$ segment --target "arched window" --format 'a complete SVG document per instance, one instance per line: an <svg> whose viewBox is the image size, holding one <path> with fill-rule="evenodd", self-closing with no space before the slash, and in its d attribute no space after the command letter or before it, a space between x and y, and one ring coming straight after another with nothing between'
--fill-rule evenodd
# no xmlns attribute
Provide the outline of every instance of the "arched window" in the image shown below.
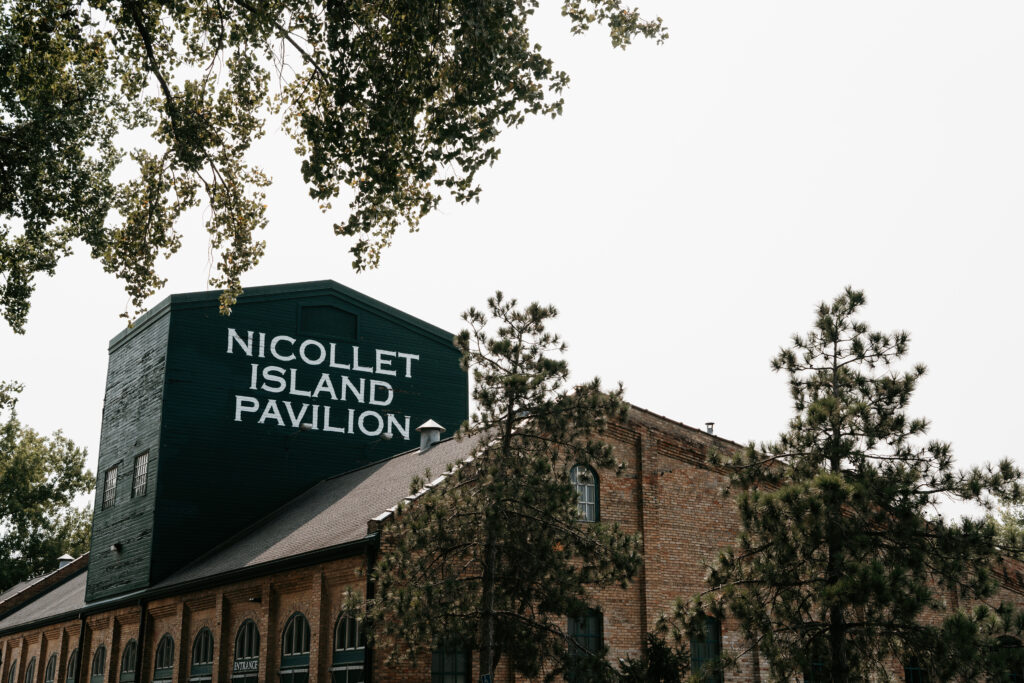
<svg viewBox="0 0 1024 683"><path fill-rule="evenodd" d="M138 650L136 641L133 639L127 642L122 653L120 676L120 681L130 681L134 679L134 675L137 667L137 658Z"/></svg>
<svg viewBox="0 0 1024 683"><path fill-rule="evenodd" d="M102 683L103 678L106 666L105 657L106 653L105 646L99 645L94 652L89 680L93 683Z"/></svg>
<svg viewBox="0 0 1024 683"><path fill-rule="evenodd" d="M721 637L721 628L719 620L710 616L703 616L700 635L690 638L691 666L691 671L699 677L705 683L722 683L723 673L719 665L721 657L722 644Z"/></svg>
<svg viewBox="0 0 1024 683"><path fill-rule="evenodd" d="M350 613L342 613L336 623L334 633L334 649L332 663L332 683L361 683L364 679L365 639L358 619Z"/></svg>
<svg viewBox="0 0 1024 683"><path fill-rule="evenodd" d="M36 658L32 657L27 666L25 671L25 675L24 679L25 683L32 683L35 676Z"/></svg>
<svg viewBox="0 0 1024 683"><path fill-rule="evenodd" d="M280 677L280 683L307 683L308 678L310 643L310 630L308 621L303 614L296 612L289 619L284 628L282 639L282 651Z"/></svg>
<svg viewBox="0 0 1024 683"><path fill-rule="evenodd" d="M170 681L173 676L174 652L174 642L172 638L169 634L164 634L161 638L156 649L154 664L154 670L153 677L154 681Z"/></svg>
<svg viewBox="0 0 1024 683"><path fill-rule="evenodd" d="M72 683L77 681L77 675L79 663L78 651L77 648L72 650L68 657L67 664L67 672L65 681L68 683Z"/></svg>
<svg viewBox="0 0 1024 683"><path fill-rule="evenodd" d="M214 643L212 634L208 628L204 627L198 633L193 641L191 664L189 674L189 682L212 681L212 671Z"/></svg>
<svg viewBox="0 0 1024 683"><path fill-rule="evenodd" d="M260 634L255 623L252 619L247 619L242 623L236 635L232 673L232 683L256 683L259 671Z"/></svg>
<svg viewBox="0 0 1024 683"><path fill-rule="evenodd" d="M595 471L587 465L577 464L571 468L569 475L570 481L577 493L577 504L580 519L587 522L599 522L598 478Z"/></svg>
<svg viewBox="0 0 1024 683"><path fill-rule="evenodd" d="M44 683L54 683L56 675L57 661L57 656L55 653L50 655L44 673Z"/></svg>
<svg viewBox="0 0 1024 683"><path fill-rule="evenodd" d="M431 664L431 683L470 683L470 669L469 652L461 642L454 639L442 639L433 650Z"/></svg>
<svg viewBox="0 0 1024 683"><path fill-rule="evenodd" d="M17 675L17 659L12 661L9 671L8 679L8 683L16 683Z"/></svg>

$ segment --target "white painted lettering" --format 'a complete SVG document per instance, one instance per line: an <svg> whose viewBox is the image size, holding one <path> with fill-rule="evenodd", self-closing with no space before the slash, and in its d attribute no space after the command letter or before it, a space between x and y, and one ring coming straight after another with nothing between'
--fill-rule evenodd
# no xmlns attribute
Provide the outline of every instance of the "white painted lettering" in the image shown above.
<svg viewBox="0 0 1024 683"><path fill-rule="evenodd" d="M319 398L320 393L326 391L332 400L337 400L337 395L333 384L328 373L322 373L322 374L312 394L313 398Z"/></svg>
<svg viewBox="0 0 1024 683"><path fill-rule="evenodd" d="M236 343L246 355L252 357L253 331L247 331L247 338L244 342L234 328L228 328L227 354L232 354L234 346Z"/></svg>
<svg viewBox="0 0 1024 683"><path fill-rule="evenodd" d="M284 391L287 385L284 377L285 373L285 368L269 365L263 368L263 383L260 389L273 393L280 393Z"/></svg>
<svg viewBox="0 0 1024 683"><path fill-rule="evenodd" d="M373 368L369 366L359 366L359 347L353 345L352 350L352 369L356 371L366 372L373 373Z"/></svg>
<svg viewBox="0 0 1024 683"><path fill-rule="evenodd" d="M290 368L290 384L289 393L293 395L309 397L311 392L307 390L304 391L297 388L297 370L294 368Z"/></svg>
<svg viewBox="0 0 1024 683"><path fill-rule="evenodd" d="M356 387L347 376L341 376L342 383L341 386L341 394L340 401L347 401L348 390L351 390L359 403L365 403L365 378L359 378L359 388L357 389Z"/></svg>
<svg viewBox="0 0 1024 683"><path fill-rule="evenodd" d="M397 355L399 358L403 358L406 362L405 371L405 378L411 378L411 365L413 360L419 360L419 354L411 354L398 352Z"/></svg>
<svg viewBox="0 0 1024 683"><path fill-rule="evenodd" d="M364 411L359 418L359 428L362 433L367 436L378 436L383 430L383 419L378 413L371 411ZM373 429L368 429L365 423L368 417L376 420L376 427Z"/></svg>
<svg viewBox="0 0 1024 683"><path fill-rule="evenodd" d="M396 354L396 352L378 349L376 352L376 362L375 373L385 375L396 376L397 372L391 368L392 359ZM392 358L384 358L386 355Z"/></svg>
<svg viewBox="0 0 1024 683"><path fill-rule="evenodd" d="M253 413L257 411L259 407L259 402L256 398L240 395L236 395L235 417L234 421L242 421L242 413Z"/></svg>
<svg viewBox="0 0 1024 683"><path fill-rule="evenodd" d="M388 406L393 399L394 395L392 388L388 382L379 380L370 380L370 392L369 403L373 405ZM386 392L386 398L382 399L377 398L377 389L384 389Z"/></svg>
<svg viewBox="0 0 1024 683"><path fill-rule="evenodd" d="M258 375L258 364L253 363L251 366L251 375L250 390L256 390L258 386L256 386Z"/></svg>
<svg viewBox="0 0 1024 683"><path fill-rule="evenodd" d="M393 434L395 430L401 435L404 440L409 440L410 428L410 416L404 416L404 428L402 422L400 422L397 416L389 413L387 417L388 424L387 429L387 434Z"/></svg>
<svg viewBox="0 0 1024 683"><path fill-rule="evenodd" d="M320 365L326 359L326 350L322 344L315 340L310 339L305 341L300 345L299 352L300 358L306 363L310 365ZM307 348L314 347L318 350L318 357L314 360L307 355Z"/></svg>
<svg viewBox="0 0 1024 683"><path fill-rule="evenodd" d="M265 348L266 334L263 332L259 332L259 339L258 358L265 358Z"/></svg>
<svg viewBox="0 0 1024 683"><path fill-rule="evenodd" d="M336 344L331 342L329 346L330 352L330 356L329 363L330 367L334 368L347 370L351 369L349 364L336 363Z"/></svg>
<svg viewBox="0 0 1024 683"><path fill-rule="evenodd" d="M280 361L286 362L295 360L295 356L294 352L290 353L287 355L281 355L277 350L278 343L284 341L293 346L296 340L292 337L285 335L280 335L273 338L270 345L270 352L273 357Z"/></svg>
<svg viewBox="0 0 1024 683"><path fill-rule="evenodd" d="M330 424L330 406L324 406L323 431L328 432L345 433L344 429L339 427L335 427Z"/></svg>
<svg viewBox="0 0 1024 683"><path fill-rule="evenodd" d="M302 423L302 419L310 405L304 403L301 405L301 409L296 416L290 401L283 401L284 404L293 428L299 428Z"/></svg>
<svg viewBox="0 0 1024 683"><path fill-rule="evenodd" d="M275 420L278 424L278 426L284 427L285 423L282 417L276 401L275 399L269 399L258 421L262 425L266 420L271 419Z"/></svg>

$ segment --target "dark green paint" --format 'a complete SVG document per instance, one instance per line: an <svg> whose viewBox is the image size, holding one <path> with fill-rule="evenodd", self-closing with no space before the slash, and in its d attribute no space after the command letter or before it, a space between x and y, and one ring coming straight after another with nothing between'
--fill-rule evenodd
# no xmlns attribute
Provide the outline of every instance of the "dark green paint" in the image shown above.
<svg viewBox="0 0 1024 683"><path fill-rule="evenodd" d="M97 500L87 600L93 600L156 584L190 561L321 480L418 446L417 426L432 418L453 433L467 416L468 385L452 335L331 281L249 289L228 318L218 313L218 292L172 296L112 341L98 471L120 464L116 506L103 511ZM248 330L279 335L336 344L339 350L358 344L364 365L375 348L415 354L411 378L404 378L404 363L395 363L396 377L246 357L236 344L228 356L228 328L234 328L244 339ZM332 423L343 426L346 407L395 414L399 422L409 418L408 441L395 431L393 439L277 426L272 419L258 425L258 413L243 414L243 422L235 422L236 395L254 396L265 406L266 399L290 399L297 411L300 402L332 406ZM311 389L321 372L389 382L395 391L392 404L383 407L331 401L324 393L316 400L250 389L252 362L296 369L299 388ZM150 450L148 495L130 498L131 468L136 454ZM120 553L109 550L114 542L123 544ZM283 420L291 422L282 404Z"/></svg>

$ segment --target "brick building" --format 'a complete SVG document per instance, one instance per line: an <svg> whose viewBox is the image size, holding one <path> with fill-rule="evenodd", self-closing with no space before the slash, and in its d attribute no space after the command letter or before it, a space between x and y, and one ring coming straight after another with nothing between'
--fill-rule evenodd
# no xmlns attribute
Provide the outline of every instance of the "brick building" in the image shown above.
<svg viewBox="0 0 1024 683"><path fill-rule="evenodd" d="M251 682L256 681L433 681L459 683L477 680L476 662L468 653L448 652L394 669L365 641L352 606L374 589L367 580L396 505L407 498L413 477L461 462L473 453L474 440L438 439L438 430L425 424L420 447L411 447L406 418L418 426L432 417L453 432L465 407L465 379L438 340L450 335L330 282L251 290L228 322L216 314L216 294L172 297L111 344L91 553L0 594L0 683L171 681ZM584 626L607 644L611 660L639 654L645 634L676 600L703 590L705 567L738 531L733 503L721 495L726 476L706 463L709 450L732 451L739 445L636 407L605 434L624 470L598 473L591 489L580 489L590 514L642 535L645 564L628 588L605 588L595 594L593 619ZM336 377L333 396L307 371L329 355L332 367L344 368L351 393L347 405ZM767 669L750 650L723 676L726 682L767 680ZM734 625L725 621L702 646L705 657L722 646L736 653L747 650ZM1006 575L1004 597L1021 602L1021 577ZM384 417L364 419L369 429L350 429L372 406ZM304 397L306 422L284 395ZM333 422L324 414L329 406L354 417ZM262 366L248 361L266 356L281 365ZM336 351L354 348L346 363ZM271 401L288 404L275 416ZM500 669L496 681L514 680ZM234 375L219 367L235 363Z"/></svg>

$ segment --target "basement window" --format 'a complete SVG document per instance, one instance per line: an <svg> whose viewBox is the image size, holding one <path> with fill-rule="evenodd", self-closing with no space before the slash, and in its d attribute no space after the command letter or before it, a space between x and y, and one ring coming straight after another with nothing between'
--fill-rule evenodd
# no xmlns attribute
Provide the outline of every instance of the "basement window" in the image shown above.
<svg viewBox="0 0 1024 683"><path fill-rule="evenodd" d="M105 474L102 504L102 509L106 509L114 505L116 498L116 487L118 471L117 465L108 469Z"/></svg>

